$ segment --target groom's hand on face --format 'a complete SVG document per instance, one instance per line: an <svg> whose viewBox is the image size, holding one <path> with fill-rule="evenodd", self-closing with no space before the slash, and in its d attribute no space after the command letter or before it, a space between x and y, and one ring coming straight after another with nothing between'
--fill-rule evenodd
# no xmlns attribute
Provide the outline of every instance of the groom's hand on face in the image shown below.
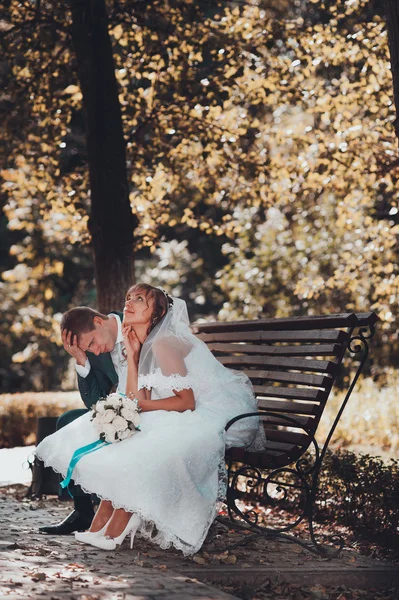
<svg viewBox="0 0 399 600"><path fill-rule="evenodd" d="M77 363L82 366L85 366L87 357L85 352L78 346L78 342L76 334L75 337L71 331L64 329L61 333L63 344L66 351L73 357L74 357Z"/></svg>

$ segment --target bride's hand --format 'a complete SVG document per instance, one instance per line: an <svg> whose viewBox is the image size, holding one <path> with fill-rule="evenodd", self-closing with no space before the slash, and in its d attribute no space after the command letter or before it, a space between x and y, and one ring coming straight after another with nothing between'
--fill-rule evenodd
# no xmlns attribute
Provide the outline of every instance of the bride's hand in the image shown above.
<svg viewBox="0 0 399 600"><path fill-rule="evenodd" d="M141 348L141 344L134 330L131 325L122 324L122 332L124 340L124 344L126 349L126 351L128 358L132 358L137 364L139 357Z"/></svg>

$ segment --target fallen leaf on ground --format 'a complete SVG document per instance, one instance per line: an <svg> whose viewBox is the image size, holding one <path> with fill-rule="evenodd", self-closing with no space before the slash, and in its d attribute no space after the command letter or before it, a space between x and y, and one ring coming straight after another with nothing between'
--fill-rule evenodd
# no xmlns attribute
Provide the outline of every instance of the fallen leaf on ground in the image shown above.
<svg viewBox="0 0 399 600"><path fill-rule="evenodd" d="M41 581L47 580L46 579L46 574L42 572L38 572L33 574L32 575L32 580L36 582Z"/></svg>
<svg viewBox="0 0 399 600"><path fill-rule="evenodd" d="M356 558L355 556L351 556L348 561L350 563L354 563L356 562Z"/></svg>
<svg viewBox="0 0 399 600"><path fill-rule="evenodd" d="M134 564L140 567L143 567L144 565L144 561L142 560L134 560Z"/></svg>
<svg viewBox="0 0 399 600"><path fill-rule="evenodd" d="M237 560L237 557L234 555L230 555L221 560L223 563L228 564L236 564Z"/></svg>

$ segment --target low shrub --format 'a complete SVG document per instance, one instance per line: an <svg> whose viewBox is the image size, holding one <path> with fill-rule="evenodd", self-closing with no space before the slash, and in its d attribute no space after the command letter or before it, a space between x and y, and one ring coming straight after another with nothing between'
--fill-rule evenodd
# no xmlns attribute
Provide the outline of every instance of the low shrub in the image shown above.
<svg viewBox="0 0 399 600"><path fill-rule="evenodd" d="M315 522L328 525L334 531L337 525L344 525L370 541L377 541L388 548L399 549L399 461L393 459L385 461L379 457L353 453L343 450L335 452L328 449L319 478L317 495L313 514ZM301 490L302 485L291 469L282 470L272 478L272 484L266 488L272 496L265 495L265 485L258 480L254 470L248 470L246 475L240 476L237 495L243 511L252 511L261 524L274 528L278 528L293 523L302 512L304 496ZM263 481L270 474L270 470L262 473ZM234 464L232 468L233 473L242 465ZM313 463L311 455L307 453L306 457Z"/></svg>
<svg viewBox="0 0 399 600"><path fill-rule="evenodd" d="M33 444L35 443L36 426L36 419L39 417L52 416L59 416L68 410L75 408L85 408L78 392L61 392L31 393L27 392L18 394L8 394L0 395L0 448L8 448Z"/></svg>
<svg viewBox="0 0 399 600"><path fill-rule="evenodd" d="M359 532L369 539L377 539L384 542L389 546L399 548L399 461L394 459L387 461L377 457L345 451L327 453L323 470L320 477L315 517L321 522L325 521L339 523L349 527L354 531Z"/></svg>

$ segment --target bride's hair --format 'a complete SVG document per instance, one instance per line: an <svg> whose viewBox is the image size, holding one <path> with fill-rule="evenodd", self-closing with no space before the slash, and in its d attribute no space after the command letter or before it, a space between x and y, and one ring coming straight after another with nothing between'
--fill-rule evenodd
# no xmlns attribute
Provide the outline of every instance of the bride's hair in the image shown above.
<svg viewBox="0 0 399 600"><path fill-rule="evenodd" d="M142 292L145 297L148 305L148 300L152 299L154 303L153 306L153 310L149 327L147 331L147 336L166 314L173 304L173 298L162 288L156 287L143 283L138 283L130 289L133 291L138 292L138 291Z"/></svg>

